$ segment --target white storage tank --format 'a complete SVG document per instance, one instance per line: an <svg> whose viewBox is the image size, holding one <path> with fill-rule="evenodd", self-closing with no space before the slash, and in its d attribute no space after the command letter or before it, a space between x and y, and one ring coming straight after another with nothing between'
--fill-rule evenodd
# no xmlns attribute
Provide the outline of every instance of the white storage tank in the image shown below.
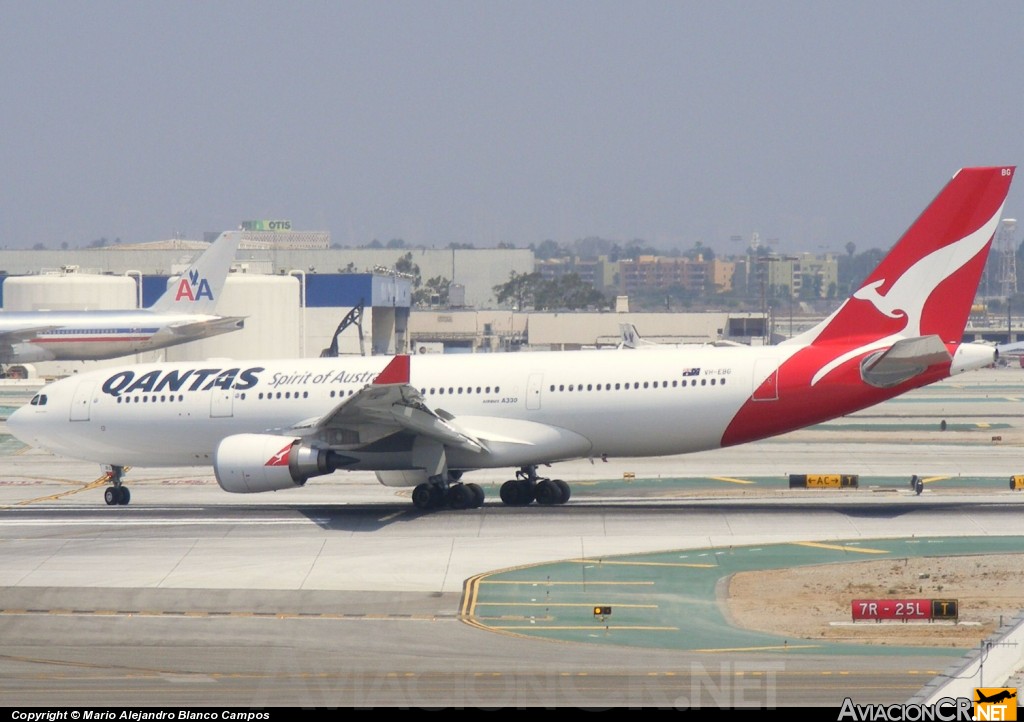
<svg viewBox="0 0 1024 722"><path fill-rule="evenodd" d="M201 361L209 358L250 359L295 358L300 357L300 342L303 319L301 309L299 280L291 276L232 274L228 279L215 311L217 315L246 317L243 329L210 338L166 348L166 361Z"/></svg>
<svg viewBox="0 0 1024 722"><path fill-rule="evenodd" d="M135 278L127 276L66 272L68 273L10 277L5 280L3 286L3 309L8 312L27 311L83 311L136 309L138 302L138 286Z"/></svg>

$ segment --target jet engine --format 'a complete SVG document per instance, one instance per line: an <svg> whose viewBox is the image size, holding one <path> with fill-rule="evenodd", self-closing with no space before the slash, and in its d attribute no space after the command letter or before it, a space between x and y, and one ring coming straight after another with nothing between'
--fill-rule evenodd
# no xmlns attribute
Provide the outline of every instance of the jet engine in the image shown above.
<svg viewBox="0 0 1024 722"><path fill-rule="evenodd" d="M267 434L240 434L230 436L221 441L216 450L213 463L216 478L220 486L226 491L234 493L252 493L300 487L311 477L332 473L351 460L329 449L314 447L304 443L301 439Z"/></svg>

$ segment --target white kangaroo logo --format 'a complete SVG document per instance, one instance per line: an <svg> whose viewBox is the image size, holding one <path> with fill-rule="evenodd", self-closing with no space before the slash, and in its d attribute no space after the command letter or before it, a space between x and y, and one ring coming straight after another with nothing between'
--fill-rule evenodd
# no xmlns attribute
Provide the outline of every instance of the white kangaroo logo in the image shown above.
<svg viewBox="0 0 1024 722"><path fill-rule="evenodd" d="M851 350L834 359L820 369L811 380L811 386L815 385L830 372L848 360L866 352L888 347L900 339L921 336L921 319L925 305L939 284L959 270L980 252L993 236L1002 211L1002 205L992 218L977 230L957 241L928 254L908 268L896 281L884 296L877 289L886 282L884 278L866 285L853 294L853 298L871 303L880 313L889 318L907 318L907 323L900 331ZM837 316L850 301L849 298L831 317Z"/></svg>
<svg viewBox="0 0 1024 722"><path fill-rule="evenodd" d="M870 302L879 312L889 318L906 317L907 323L902 331L911 337L921 335L920 326L924 306L937 286L976 256L992 236L998 214L992 221L960 240L937 250L924 257L907 269L883 296L877 289L885 283L885 278L866 285L853 294L854 298Z"/></svg>

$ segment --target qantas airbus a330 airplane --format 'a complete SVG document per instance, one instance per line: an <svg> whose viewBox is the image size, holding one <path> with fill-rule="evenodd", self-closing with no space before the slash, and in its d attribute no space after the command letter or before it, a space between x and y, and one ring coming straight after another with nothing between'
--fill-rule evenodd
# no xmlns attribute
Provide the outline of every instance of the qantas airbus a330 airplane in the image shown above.
<svg viewBox="0 0 1024 722"><path fill-rule="evenodd" d="M226 491L246 493L301 487L311 478L341 470L373 470L384 485L413 487L412 502L420 509L480 507L485 497L480 485L461 481L465 472L484 468L515 467L515 477L501 486L500 497L508 505L565 503L571 492L565 481L538 477L538 467L569 459L669 455L731 446L776 435L842 416L952 375L993 364L996 352L993 346L962 343L962 335L1015 167L960 169L854 294L818 326L779 345L766 347L704 346L655 348L640 353L624 350L341 358L255 362L161 363L90 372L51 383L8 419L9 428L20 440L72 458L96 461L112 468L107 504L128 504L129 494L121 479L124 466L212 465L218 482Z"/></svg>

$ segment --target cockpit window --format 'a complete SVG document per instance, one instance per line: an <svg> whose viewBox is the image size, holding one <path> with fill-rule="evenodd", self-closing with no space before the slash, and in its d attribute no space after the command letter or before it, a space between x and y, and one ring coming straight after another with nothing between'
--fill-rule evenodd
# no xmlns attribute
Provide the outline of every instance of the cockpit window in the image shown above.
<svg viewBox="0 0 1024 722"><path fill-rule="evenodd" d="M30 400L30 405L37 406L42 406L47 404L47 394L37 394Z"/></svg>

